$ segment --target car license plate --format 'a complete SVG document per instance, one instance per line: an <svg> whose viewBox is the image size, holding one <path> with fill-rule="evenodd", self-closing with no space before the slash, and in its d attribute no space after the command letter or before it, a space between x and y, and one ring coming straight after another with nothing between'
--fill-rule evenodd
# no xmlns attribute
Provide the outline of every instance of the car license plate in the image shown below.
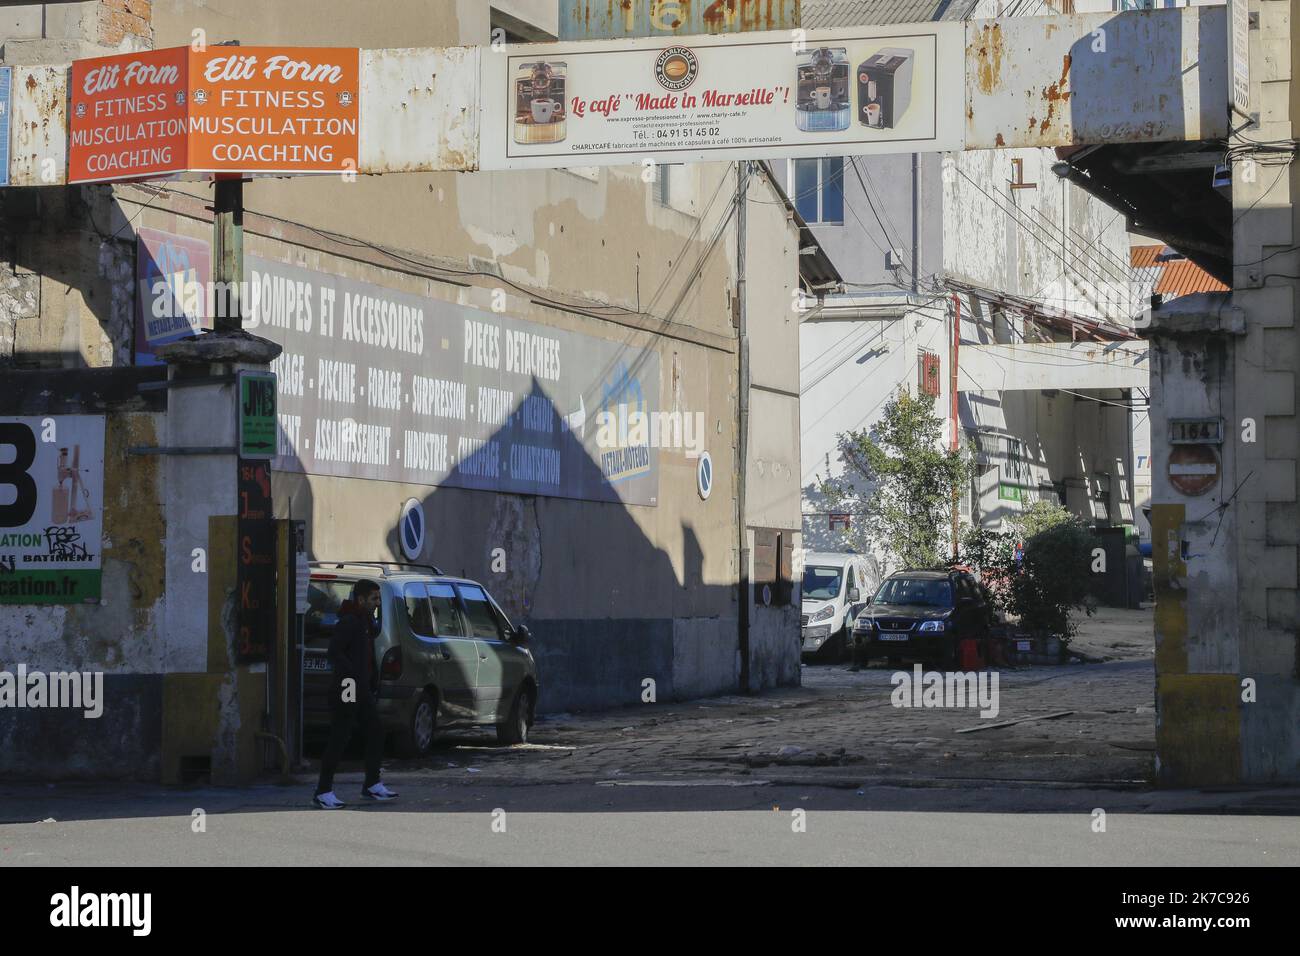
<svg viewBox="0 0 1300 956"><path fill-rule="evenodd" d="M327 672L331 672L331 666L327 658L318 658L306 657L303 662L304 670Z"/></svg>
<svg viewBox="0 0 1300 956"><path fill-rule="evenodd" d="M881 633L879 636L879 640L884 641L904 641L908 640L908 636L905 634L891 634Z"/></svg>

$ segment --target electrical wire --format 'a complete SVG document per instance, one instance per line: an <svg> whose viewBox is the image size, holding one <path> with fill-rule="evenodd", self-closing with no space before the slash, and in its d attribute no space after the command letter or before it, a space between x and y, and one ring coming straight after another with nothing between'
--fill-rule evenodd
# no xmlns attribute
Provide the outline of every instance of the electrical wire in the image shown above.
<svg viewBox="0 0 1300 956"><path fill-rule="evenodd" d="M1095 402L1099 404L1109 405L1130 410L1141 410L1149 408L1149 405L1139 405L1122 403L1098 398L1070 390L1061 388L1055 390L1080 398Z"/></svg>
<svg viewBox="0 0 1300 956"><path fill-rule="evenodd" d="M322 237L349 247L370 249L398 262L429 272L462 277L473 276L489 278L501 282L533 300L569 311L584 312L599 318L608 318L605 312L656 319L666 319L647 311L639 311L616 305L578 300L565 301L516 282L494 272L472 269L460 269L409 256L377 243L314 226L310 224L272 214L247 209L247 214L308 230ZM178 195L193 199L192 194L156 185L150 190L155 194L145 208L163 194ZM734 210L734 200L731 212L724 221L728 221ZM726 178L715 192L715 197L725 182Z"/></svg>
<svg viewBox="0 0 1300 956"><path fill-rule="evenodd" d="M1283 166L1267 190L1261 193L1249 207L1233 219L1232 224L1233 227L1246 215L1250 212L1266 197L1271 193L1287 170L1288 166Z"/></svg>
<svg viewBox="0 0 1300 956"><path fill-rule="evenodd" d="M869 192L855 157L850 157L852 167L875 219L885 239L892 247L901 249L903 243L892 238L881 219ZM910 276L916 276L914 261L909 268L904 264L901 270Z"/></svg>
<svg viewBox="0 0 1300 956"><path fill-rule="evenodd" d="M860 166L858 162L858 157L854 156L850 159L861 186L865 176L864 192L873 212L879 218L875 205L872 201L873 193L880 206L885 220L896 235L892 236L886 231L886 239L891 245L901 249L903 245L902 237L904 232L897 225L890 214L888 207L881 196L879 188L872 177L870 168L864 164ZM916 263L914 261L910 269L914 275Z"/></svg>
<svg viewBox="0 0 1300 956"><path fill-rule="evenodd" d="M1022 213L1017 209L1013 212L1004 205L1000 198L990 193L958 166L958 173L991 201L998 209L1007 214L1020 225L1026 226L1031 237L1051 253L1063 266L1065 270L1064 275L1072 269L1071 264L1062 257L1053 244L1046 241L1039 234L1032 220L1022 219ZM1075 257L1073 269L1077 272L1095 274L1097 266L1096 259L1089 266L1079 257ZM1061 238L1066 240L1068 249L1068 238L1062 231ZM1098 241L1103 236L1099 234ZM1084 268L1078 268L1082 263Z"/></svg>

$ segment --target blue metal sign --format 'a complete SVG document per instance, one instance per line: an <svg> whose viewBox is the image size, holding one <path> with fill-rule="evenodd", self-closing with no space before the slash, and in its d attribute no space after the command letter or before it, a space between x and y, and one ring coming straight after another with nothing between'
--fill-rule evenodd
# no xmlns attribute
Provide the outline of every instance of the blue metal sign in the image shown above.
<svg viewBox="0 0 1300 956"><path fill-rule="evenodd" d="M9 152L12 72L12 67L0 67L0 187L9 185Z"/></svg>

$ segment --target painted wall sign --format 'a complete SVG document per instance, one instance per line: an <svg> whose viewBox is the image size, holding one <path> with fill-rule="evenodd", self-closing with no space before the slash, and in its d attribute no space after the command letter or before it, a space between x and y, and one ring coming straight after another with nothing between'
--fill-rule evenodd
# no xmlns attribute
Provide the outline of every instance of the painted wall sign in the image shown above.
<svg viewBox="0 0 1300 956"><path fill-rule="evenodd" d="M0 503L0 538L0 604L59 604L94 603L100 598L103 506L104 416L52 416L44 417L0 418Z"/></svg>
<svg viewBox="0 0 1300 956"><path fill-rule="evenodd" d="M9 185L10 147L10 123L12 100L11 94L12 86L12 67L0 66L0 187Z"/></svg>
<svg viewBox="0 0 1300 956"><path fill-rule="evenodd" d="M358 165L360 53L356 48L248 47L211 47L202 53L183 47L73 61L72 76L68 182L77 183L166 177L188 173L236 172L275 175L356 171Z"/></svg>
<svg viewBox="0 0 1300 956"><path fill-rule="evenodd" d="M156 347L194 335L201 329L212 329L211 310L206 299L211 270L210 244L205 240L180 236L140 227L137 232L136 274L137 284L134 355L137 366L162 364L153 351Z"/></svg>
<svg viewBox="0 0 1300 956"><path fill-rule="evenodd" d="M809 31L802 42L792 42L788 31L695 37L676 42L652 39L526 45L483 60L483 115L482 168L552 167L565 161L584 164L625 163L652 158L663 163L744 158L962 149L965 77L962 23L941 23L845 31Z"/></svg>
<svg viewBox="0 0 1300 956"><path fill-rule="evenodd" d="M800 22L800 0L633 0L613 4L606 0L560 0L559 35L561 40L577 40L667 36L797 29Z"/></svg>
<svg viewBox="0 0 1300 956"><path fill-rule="evenodd" d="M276 469L326 475L646 505L658 504L658 452L643 419L659 411L660 363L657 351L631 349L618 343L256 257L247 258L251 312L242 327L279 343L285 351L271 366L277 375L279 430Z"/></svg>

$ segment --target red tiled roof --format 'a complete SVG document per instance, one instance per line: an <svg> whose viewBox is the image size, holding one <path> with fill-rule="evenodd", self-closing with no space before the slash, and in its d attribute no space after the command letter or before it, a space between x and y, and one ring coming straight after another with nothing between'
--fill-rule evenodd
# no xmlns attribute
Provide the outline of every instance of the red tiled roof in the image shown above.
<svg viewBox="0 0 1300 956"><path fill-rule="evenodd" d="M1164 270L1154 290L1157 294L1164 294L1174 297L1203 292L1227 292L1230 288L1214 278L1189 259L1167 261L1164 265Z"/></svg>
<svg viewBox="0 0 1300 956"><path fill-rule="evenodd" d="M1136 269L1157 269L1161 271L1154 292L1174 298L1195 293L1229 291L1228 287L1210 275L1192 261L1182 257L1162 245L1130 247L1130 266Z"/></svg>
<svg viewBox="0 0 1300 956"><path fill-rule="evenodd" d="M1130 248L1130 265L1134 268L1149 268L1158 267L1157 257L1165 247L1158 245L1152 246L1138 246Z"/></svg>

